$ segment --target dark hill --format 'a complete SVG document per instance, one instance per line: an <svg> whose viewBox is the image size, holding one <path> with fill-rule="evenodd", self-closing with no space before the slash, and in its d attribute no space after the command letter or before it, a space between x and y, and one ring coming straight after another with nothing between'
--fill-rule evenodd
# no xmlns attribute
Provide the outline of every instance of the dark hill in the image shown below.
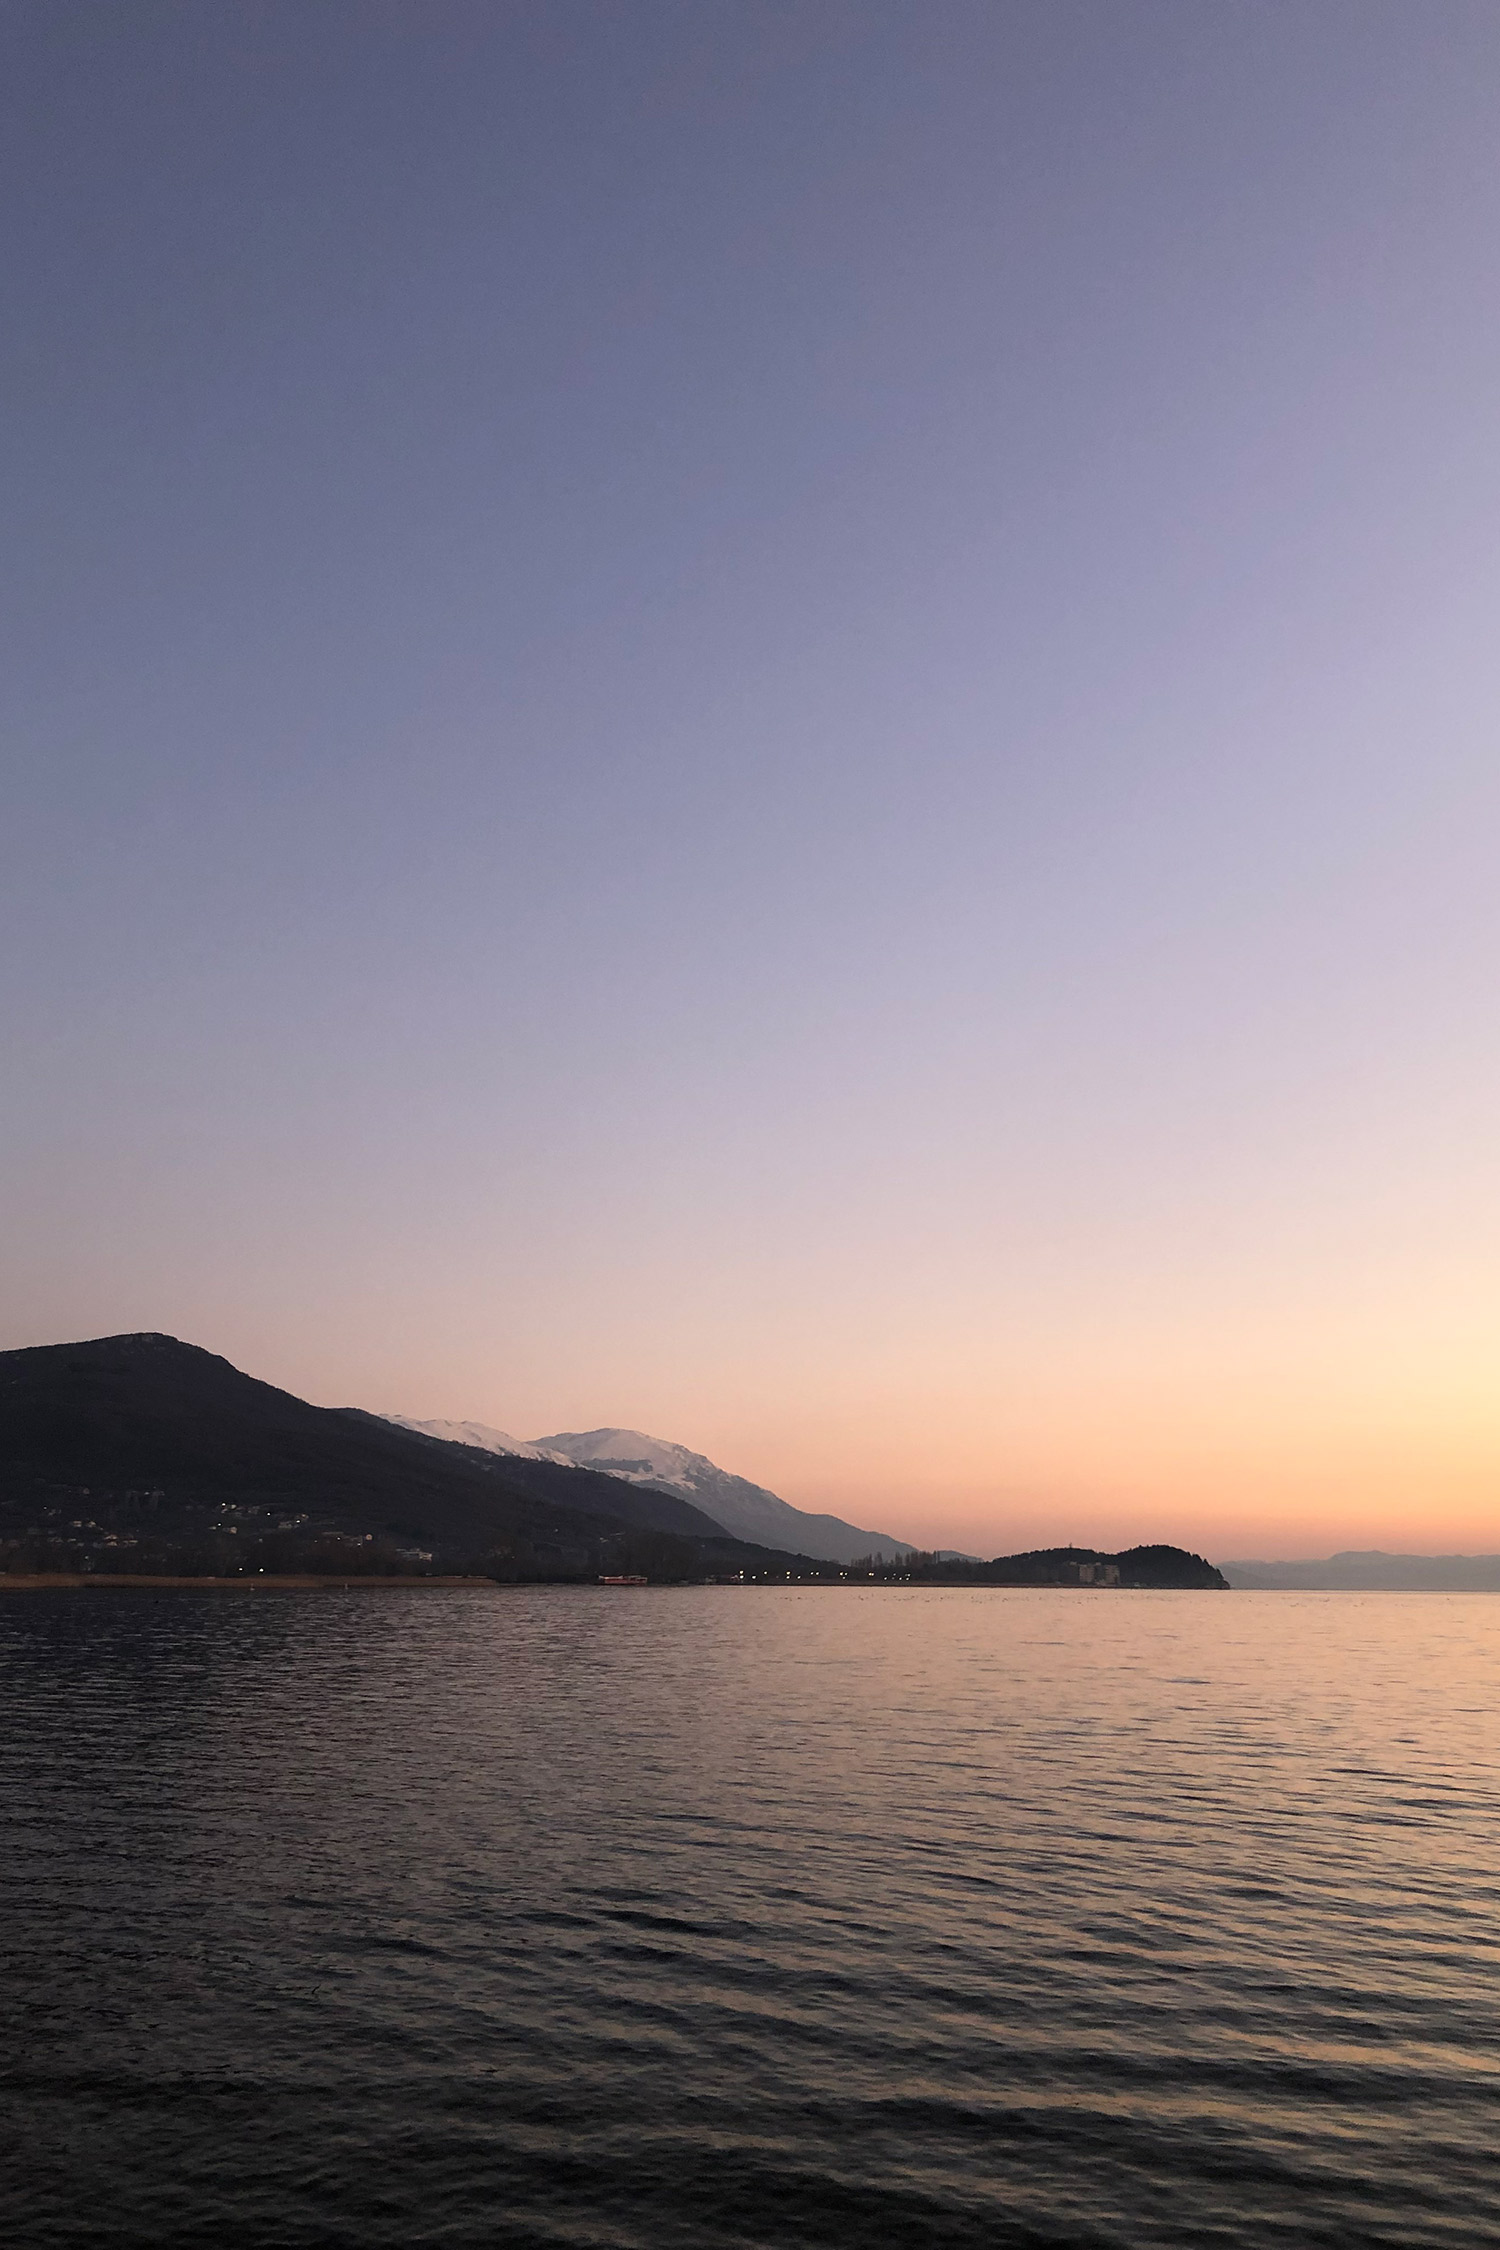
<svg viewBox="0 0 1500 2250"><path fill-rule="evenodd" d="M638 1567L646 1541L658 1575L700 1575L801 1566L801 1560L735 1542L690 1502L596 1472L500 1457L424 1437L359 1411L321 1408L242 1373L217 1354L150 1332L0 1354L0 1539L22 1563L57 1562L57 1548L125 1566L220 1568L255 1547L259 1568L305 1568L310 1545L348 1563L351 1542L370 1545L389 1563L396 1548L429 1550L436 1566L491 1561L525 1575L590 1575L601 1569Z"/></svg>
<svg viewBox="0 0 1500 2250"><path fill-rule="evenodd" d="M1226 1589L1229 1581L1204 1558L1171 1545L1144 1545L1113 1554L1076 1547L1045 1549L970 1563L943 1561L935 1556L915 1555L888 1573L923 1583L1016 1586L1115 1586L1140 1589Z"/></svg>

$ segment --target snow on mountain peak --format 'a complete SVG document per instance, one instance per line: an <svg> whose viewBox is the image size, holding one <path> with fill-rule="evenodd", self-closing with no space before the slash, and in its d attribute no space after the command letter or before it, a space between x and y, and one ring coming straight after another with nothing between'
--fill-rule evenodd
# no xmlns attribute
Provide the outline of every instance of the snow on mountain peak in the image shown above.
<svg viewBox="0 0 1500 2250"><path fill-rule="evenodd" d="M893 1558L911 1548L883 1533L865 1531L833 1516L800 1511L765 1488L723 1470L705 1456L679 1444L629 1429L605 1428L582 1433L558 1432L534 1442L576 1463L631 1482L682 1493L734 1536L758 1543L844 1562L872 1552Z"/></svg>
<svg viewBox="0 0 1500 2250"><path fill-rule="evenodd" d="M497 1454L547 1460L572 1465L568 1456L517 1438L494 1427L470 1421L419 1420L399 1415L387 1415L382 1418L419 1434Z"/></svg>
<svg viewBox="0 0 1500 2250"><path fill-rule="evenodd" d="M765 1488L720 1469L709 1458L675 1442L654 1438L638 1430L611 1427L582 1432L561 1432L526 1442L494 1427L470 1421L418 1420L392 1414L383 1418L418 1434L487 1451L597 1470L624 1481L683 1495L733 1536L759 1544L838 1561L850 1561L873 1552L890 1560L912 1549L884 1533L866 1531L833 1516L800 1511Z"/></svg>
<svg viewBox="0 0 1500 2250"><path fill-rule="evenodd" d="M532 1441L534 1449L545 1449L547 1457L566 1458L577 1465L601 1468L632 1482L670 1483L684 1490L694 1490L704 1477L721 1475L707 1458L675 1443L654 1438L634 1429L604 1428L583 1433L561 1432Z"/></svg>

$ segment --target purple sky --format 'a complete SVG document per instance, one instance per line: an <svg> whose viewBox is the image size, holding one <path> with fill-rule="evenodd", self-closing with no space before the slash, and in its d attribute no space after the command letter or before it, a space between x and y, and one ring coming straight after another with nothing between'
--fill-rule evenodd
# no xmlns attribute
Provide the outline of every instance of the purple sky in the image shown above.
<svg viewBox="0 0 1500 2250"><path fill-rule="evenodd" d="M1218 1554L1348 1543L1500 1545L1500 1044L1496 1031L1500 456L1500 10L1409 2L855 5L27 4L3 10L4 818L0 825L0 1345L163 1327L315 1398L541 1430L623 1422L692 1444L800 1502L987 1550L1047 1536L1174 1536Z"/></svg>

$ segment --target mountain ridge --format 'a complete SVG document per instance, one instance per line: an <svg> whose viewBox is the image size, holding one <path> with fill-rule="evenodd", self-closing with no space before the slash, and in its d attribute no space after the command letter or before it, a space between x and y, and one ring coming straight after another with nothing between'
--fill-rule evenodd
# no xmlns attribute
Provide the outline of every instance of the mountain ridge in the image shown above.
<svg viewBox="0 0 1500 2250"><path fill-rule="evenodd" d="M475 1422L418 1421L404 1416L388 1416L398 1426L455 1443L478 1444L503 1456L550 1460L593 1469L638 1486L686 1496L729 1534L759 1544L792 1547L817 1559L849 1563L871 1556L891 1563L916 1551L914 1545L882 1532L866 1530L830 1514L799 1510L766 1488L720 1468L712 1459L674 1441L659 1439L637 1430L609 1426L585 1432L562 1432L522 1441L499 1429Z"/></svg>
<svg viewBox="0 0 1500 2250"><path fill-rule="evenodd" d="M0 1352L0 1578L23 1585L50 1574L132 1577L441 1574L452 1570L511 1582L576 1584L606 1577L670 1582L951 1584L1025 1587L1222 1585L1215 1569L1178 1548L1138 1547L1112 1557L1072 1546L972 1563L903 1548L893 1561L863 1568L731 1536L682 1490L658 1483L665 1443L618 1431L559 1434L593 1450L592 1461L505 1455L420 1432L357 1408L321 1408L235 1368L226 1358L156 1331ZM600 1449L625 1437L657 1449L650 1454L607 1456ZM713 1464L675 1448L669 1470ZM610 1476L599 1463L618 1458L635 1476ZM765 1493L795 1523L800 1513Z"/></svg>
<svg viewBox="0 0 1500 2250"><path fill-rule="evenodd" d="M659 1574L800 1568L806 1559L733 1540L682 1495L648 1492L604 1474L537 1459L509 1460L409 1432L359 1409L317 1407L241 1371L220 1355L156 1332L137 1333L0 1353L0 1539L11 1554L92 1551L137 1562L169 1552L223 1565L245 1555L253 1541L261 1568L304 1568L308 1553L350 1564L361 1546L406 1560L553 1576L635 1568L649 1547Z"/></svg>
<svg viewBox="0 0 1500 2250"><path fill-rule="evenodd" d="M566 1455L546 1450L540 1443L520 1439L505 1431L479 1422L437 1419L423 1420L396 1414L385 1414L379 1418L417 1434L510 1458L547 1459L566 1466L575 1465Z"/></svg>

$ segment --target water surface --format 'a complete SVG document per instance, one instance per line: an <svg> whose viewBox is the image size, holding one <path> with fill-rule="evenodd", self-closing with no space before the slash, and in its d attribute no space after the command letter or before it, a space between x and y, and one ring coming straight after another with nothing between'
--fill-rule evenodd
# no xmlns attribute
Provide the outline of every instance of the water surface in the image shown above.
<svg viewBox="0 0 1500 2250"><path fill-rule="evenodd" d="M7 2154L0 2236L27 2249L564 2245L613 2250L898 2246L1467 2246L1500 2242L1499 1599L1451 1597L724 1588L236 1593L90 1591L0 1596L0 1859L5 1881L0 2090Z"/></svg>

